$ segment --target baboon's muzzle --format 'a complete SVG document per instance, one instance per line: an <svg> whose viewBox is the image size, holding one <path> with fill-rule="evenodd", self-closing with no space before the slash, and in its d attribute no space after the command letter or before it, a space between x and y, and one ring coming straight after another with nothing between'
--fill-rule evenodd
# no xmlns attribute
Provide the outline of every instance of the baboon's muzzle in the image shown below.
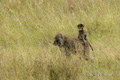
<svg viewBox="0 0 120 80"><path fill-rule="evenodd" d="M57 45L57 42L55 41L54 40L53 45Z"/></svg>
<svg viewBox="0 0 120 80"><path fill-rule="evenodd" d="M54 41L53 45L57 46L61 46L61 43L58 41Z"/></svg>

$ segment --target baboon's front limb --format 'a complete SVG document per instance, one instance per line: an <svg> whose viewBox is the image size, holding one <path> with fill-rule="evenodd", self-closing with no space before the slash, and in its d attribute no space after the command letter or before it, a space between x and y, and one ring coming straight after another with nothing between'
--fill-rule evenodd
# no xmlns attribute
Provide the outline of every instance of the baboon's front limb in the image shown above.
<svg viewBox="0 0 120 80"><path fill-rule="evenodd" d="M69 48L65 47L67 48L65 48L66 56L70 56L70 53Z"/></svg>

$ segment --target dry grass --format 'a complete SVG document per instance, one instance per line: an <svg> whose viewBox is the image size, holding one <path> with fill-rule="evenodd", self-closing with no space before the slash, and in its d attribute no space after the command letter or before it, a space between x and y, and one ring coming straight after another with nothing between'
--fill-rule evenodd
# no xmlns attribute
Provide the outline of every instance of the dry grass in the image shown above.
<svg viewBox="0 0 120 80"><path fill-rule="evenodd" d="M0 80L84 80L119 80L120 78L120 41L120 27L119 29L120 23L120 0L0 0ZM59 48L52 45L55 36L57 32L63 32L77 38L78 32L76 25L80 23L85 24L88 34L88 39L94 48L93 54L94 58L94 63L79 60L78 55L73 55L69 58L65 57L64 53L60 52ZM90 76L90 74L99 74L100 76ZM102 76L104 74L112 74L112 76Z"/></svg>

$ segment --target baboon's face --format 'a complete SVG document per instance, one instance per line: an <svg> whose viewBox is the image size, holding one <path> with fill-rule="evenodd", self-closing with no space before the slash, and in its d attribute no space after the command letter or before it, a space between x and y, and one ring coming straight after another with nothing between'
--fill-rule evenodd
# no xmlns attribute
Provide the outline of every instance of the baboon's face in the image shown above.
<svg viewBox="0 0 120 80"><path fill-rule="evenodd" d="M62 34L59 34L55 36L55 39L53 45L57 45L61 47L62 46L63 46L64 39Z"/></svg>

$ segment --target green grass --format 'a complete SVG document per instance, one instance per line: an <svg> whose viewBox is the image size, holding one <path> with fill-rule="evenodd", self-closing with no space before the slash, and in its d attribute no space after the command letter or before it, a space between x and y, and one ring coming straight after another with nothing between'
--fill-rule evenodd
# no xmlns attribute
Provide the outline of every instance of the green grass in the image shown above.
<svg viewBox="0 0 120 80"><path fill-rule="evenodd" d="M119 80L120 78L120 27L120 0L0 0L0 80ZM94 57L94 62L86 61L81 61L77 55L73 55L69 58L66 58L64 53L60 52L59 48L52 45L53 41L54 41L54 37L58 32L62 32L77 38L78 33L77 24L83 23L87 30L88 40L92 45L94 49L92 53ZM87 76L87 74L112 74L112 76Z"/></svg>

